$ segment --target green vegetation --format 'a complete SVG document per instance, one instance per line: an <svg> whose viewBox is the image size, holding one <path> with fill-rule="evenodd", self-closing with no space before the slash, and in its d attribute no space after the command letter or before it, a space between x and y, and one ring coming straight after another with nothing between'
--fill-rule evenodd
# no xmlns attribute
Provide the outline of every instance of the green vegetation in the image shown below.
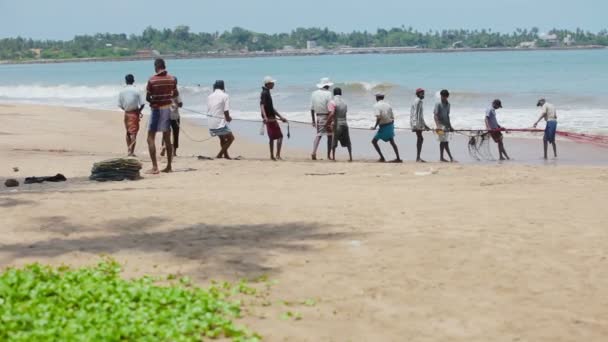
<svg viewBox="0 0 608 342"><path fill-rule="evenodd" d="M520 43L536 41L539 48L564 44L564 38L571 36L572 45L593 45L608 46L608 30L603 30L597 34L579 29L575 31L553 29L548 34L555 34L557 39L550 41L539 39L539 29L519 29L512 33L501 33L490 30L449 30L422 32L403 27L387 30L379 28L376 32L358 31L347 33L337 33L324 28L299 28L289 33L267 34L253 32L236 26L232 31L208 33L192 33L188 26L179 26L174 29L166 29L160 30L149 27L140 35L110 34L82 35L68 41L36 40L21 38L0 39L0 60L15 60L48 59L123 57L151 54L153 50L163 54L186 55L212 53L251 51L262 51L271 52L290 46L296 49L306 48L307 41L316 41L319 47L331 49L343 46L356 47L414 47L439 49L453 47L486 48L517 47Z"/></svg>
<svg viewBox="0 0 608 342"><path fill-rule="evenodd" d="M241 302L229 299L235 295L245 296L255 295L256 291L243 282L233 286L227 283L215 284L207 289L192 287L188 278L169 277L177 281L166 286L155 285L154 280L148 277L132 280L120 279L120 267L115 261L105 260L96 267L75 270L63 267L57 269L36 264L20 269L9 269L0 274L0 341L199 341L206 338L229 338L235 341L259 341L258 336L236 326L231 320L241 314Z"/></svg>

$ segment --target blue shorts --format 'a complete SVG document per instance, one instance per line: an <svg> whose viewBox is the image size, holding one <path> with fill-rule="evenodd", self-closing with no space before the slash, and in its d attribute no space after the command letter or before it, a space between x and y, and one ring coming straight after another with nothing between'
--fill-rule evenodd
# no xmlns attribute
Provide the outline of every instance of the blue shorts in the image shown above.
<svg viewBox="0 0 608 342"><path fill-rule="evenodd" d="M555 141L556 132L557 126L557 121L547 121L543 140L546 142L550 143L554 143Z"/></svg>
<svg viewBox="0 0 608 342"><path fill-rule="evenodd" d="M380 125L380 127L374 138L374 139L379 140L381 140L387 142L394 138L395 134L394 127L394 123L390 123L388 124Z"/></svg>
<svg viewBox="0 0 608 342"><path fill-rule="evenodd" d="M170 118L171 110L169 105L165 107L157 108L153 108L151 114L149 121L148 130L150 132L168 132L170 129Z"/></svg>

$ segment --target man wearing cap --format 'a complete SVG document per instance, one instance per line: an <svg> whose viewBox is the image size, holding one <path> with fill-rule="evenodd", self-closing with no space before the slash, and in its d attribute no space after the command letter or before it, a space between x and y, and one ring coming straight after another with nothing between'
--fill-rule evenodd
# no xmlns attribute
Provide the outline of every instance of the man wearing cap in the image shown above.
<svg viewBox="0 0 608 342"><path fill-rule="evenodd" d="M450 115L451 105L448 100L450 95L448 90L445 89L440 92L441 100L435 105L434 112L434 118L437 128L436 132L437 132L440 143L440 162L449 162L444 157L444 151L447 152L451 162L455 162L450 152L449 143L450 133L454 131L453 127L451 125Z"/></svg>
<svg viewBox="0 0 608 342"><path fill-rule="evenodd" d="M492 104L491 107L486 110L485 119L486 126L492 138L498 145L499 152L501 161L510 159L504 147L502 130L505 129L499 125L497 121L496 114L497 109L503 108L500 99L495 99Z"/></svg>
<svg viewBox="0 0 608 342"><path fill-rule="evenodd" d="M417 137L417 157L416 162L424 163L425 161L421 159L421 153L424 139L423 138L422 132L430 129L426 124L424 119L423 110L423 100L425 97L425 90L419 87L416 91L416 98L413 103L411 109L410 118L410 122L412 131L416 133Z"/></svg>
<svg viewBox="0 0 608 342"><path fill-rule="evenodd" d="M147 143L148 142L150 157L153 165L152 169L146 172L150 174L158 174L159 172L157 161L155 139L157 132L162 132L164 142L167 149L167 167L161 171L167 173L172 172L172 166L173 148L171 140L170 119L171 106L175 98L179 96L176 78L167 73L166 68L165 61L159 58L155 60L155 75L150 78L147 85L147 93L146 98L149 103L152 110L149 122Z"/></svg>
<svg viewBox="0 0 608 342"><path fill-rule="evenodd" d="M549 103L543 98L537 102L537 107L541 107L541 115L532 127L536 128L539 122L544 119L546 121L546 125L543 139L544 153L544 159L548 159L548 144L552 144L553 147L554 157L557 158L557 150L555 137L556 133L557 125L557 112L555 106Z"/></svg>
<svg viewBox="0 0 608 342"><path fill-rule="evenodd" d="M311 98L311 112L312 126L316 128L317 133L313 145L312 160L318 160L316 155L319 144L323 136L327 136L327 156L331 161L332 136L333 134L330 127L331 122L328 120L329 116L329 104L332 99L332 95L329 89L333 84L329 78L322 78L317 86L318 89L313 92Z"/></svg>
<svg viewBox="0 0 608 342"><path fill-rule="evenodd" d="M217 80L213 86L213 93L208 96L207 109L208 107L208 127L211 136L218 136L220 143L220 151L216 158L220 159L222 158L231 159L228 153L229 148L235 140L234 136L228 125L232 120L229 111L229 97L225 90L225 84L223 80Z"/></svg>
<svg viewBox="0 0 608 342"><path fill-rule="evenodd" d="M346 147L348 149L349 157L349 162L352 162L352 147L347 120L347 114L348 108L346 103L342 97L342 88L334 88L333 92L334 96L330 102L328 108L330 113L329 118L330 123L333 125L333 133L332 160L335 160L335 154L339 142L342 147Z"/></svg>
<svg viewBox="0 0 608 342"><path fill-rule="evenodd" d="M280 126L277 120L277 118L284 122L288 121L275 110L270 90L271 91L273 89L276 82L272 77L268 76L264 78L264 85L262 89L260 101L261 114L268 133L269 140L270 156L272 160L281 160L281 151L283 136ZM277 140L277 152L275 158L274 151L274 141Z"/></svg>
<svg viewBox="0 0 608 342"><path fill-rule="evenodd" d="M384 162L386 161L378 144L378 140L389 142L393 148L396 156L396 159L391 162L396 163L401 163L402 161L400 158L398 148L394 140L395 133L394 132L394 116L392 108L390 104L384 100L386 96L383 94L376 94L376 103L374 107L376 119L376 125L371 129L375 129L379 127L378 131L371 142L380 156L379 162Z"/></svg>

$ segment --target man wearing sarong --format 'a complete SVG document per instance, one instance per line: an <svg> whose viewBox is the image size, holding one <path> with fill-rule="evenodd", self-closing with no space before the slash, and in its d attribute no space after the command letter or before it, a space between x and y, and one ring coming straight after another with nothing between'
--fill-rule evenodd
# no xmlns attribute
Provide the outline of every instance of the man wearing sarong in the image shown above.
<svg viewBox="0 0 608 342"><path fill-rule="evenodd" d="M413 103L411 108L410 117L410 123L412 131L416 133L417 139L417 155L416 162L425 163L425 162L421 157L421 153L424 139L423 138L422 132L430 129L426 124L424 119L423 108L423 100L425 97L425 90L421 88L416 90L416 98Z"/></svg>
<svg viewBox="0 0 608 342"><path fill-rule="evenodd" d="M555 137L557 128L557 112L555 106L549 103L543 98L538 101L537 105L541 110L541 115L532 127L536 128L539 122L544 119L546 121L546 125L543 139L544 155L544 159L548 159L548 144L552 144L553 147L554 157L557 158L557 150Z"/></svg>
<svg viewBox="0 0 608 342"><path fill-rule="evenodd" d="M283 136L280 126L277 120L277 118L283 122L288 122L285 118L278 113L274 107L272 97L270 91L274 88L276 81L272 77L268 76L264 78L264 86L263 86L260 98L260 106L262 118L267 130L269 141L270 154L271 160L281 160L281 151ZM275 158L274 149L274 142L276 141L277 152Z"/></svg>
<svg viewBox="0 0 608 342"><path fill-rule="evenodd" d="M148 140L149 152L152 163L152 169L146 172L149 174L159 174L157 159L155 140L157 132L162 132L163 138L167 151L167 167L161 171L167 173L172 172L172 166L173 148L171 140L170 120L171 110L171 106L175 98L179 96L176 78L167 73L164 59L156 59L154 64L156 74L149 79L147 86L147 94L146 98L149 103L152 110L148 128Z"/></svg>
<svg viewBox="0 0 608 342"><path fill-rule="evenodd" d="M313 151L311 155L312 160L317 160L317 152L319 144L323 136L327 136L327 156L331 161L332 139L333 133L330 128L331 124L329 120L329 111L328 113L329 103L332 99L332 95L329 89L334 84L327 78L322 78L320 82L317 86L318 89L313 92L311 98L311 111L312 125L316 130L316 135L313 146Z"/></svg>
<svg viewBox="0 0 608 342"><path fill-rule="evenodd" d="M434 118L436 125L436 130L440 143L440 162L449 162L444 157L444 152L447 152L451 162L455 162L450 152L449 143L450 135L454 130L451 124L450 115L451 106L448 100L450 95L449 91L444 89L440 92L441 100L435 105L434 112Z"/></svg>
<svg viewBox="0 0 608 342"><path fill-rule="evenodd" d="M505 149L503 139L504 138L502 132L505 129L499 125L497 121L496 114L496 110L502 108L501 100L497 99L492 102L491 107L486 110L485 120L486 126L492 139L498 144L499 153L501 161L508 160L510 159Z"/></svg>
<svg viewBox="0 0 608 342"><path fill-rule="evenodd" d="M229 148L235 140L233 133L228 125L232 120L229 111L229 97L225 90L225 82L222 80L217 80L213 86L213 93L208 96L207 109L208 107L208 127L211 136L218 136L220 143L220 151L216 157L219 158L231 159L228 153Z"/></svg>
<svg viewBox="0 0 608 342"><path fill-rule="evenodd" d="M134 85L135 80L133 74L125 75L126 87L119 93L118 106L125 112L124 117L124 123L126 131L126 142L128 150L128 156L134 157L135 146L140 125L141 115L141 111L144 107L141 95Z"/></svg>
<svg viewBox="0 0 608 342"><path fill-rule="evenodd" d="M335 160L335 153L339 142L342 147L346 147L348 149L349 157L349 162L352 162L352 148L347 120L347 112L348 110L346 102L342 99L342 92L341 88L335 88L333 91L334 98L330 101L328 109L329 111L329 121L333 128L333 135L332 158L329 159Z"/></svg>
<svg viewBox="0 0 608 342"><path fill-rule="evenodd" d="M390 143L395 153L396 157L397 158L390 162L397 163L403 162L400 158L398 148L394 140L395 135L394 128L394 116L392 108L390 104L384 100L386 96L383 94L376 94L376 103L374 106L376 121L376 125L371 129L375 129L379 128L372 141L373 145L380 157L379 162L384 162L386 161L378 144L379 140Z"/></svg>

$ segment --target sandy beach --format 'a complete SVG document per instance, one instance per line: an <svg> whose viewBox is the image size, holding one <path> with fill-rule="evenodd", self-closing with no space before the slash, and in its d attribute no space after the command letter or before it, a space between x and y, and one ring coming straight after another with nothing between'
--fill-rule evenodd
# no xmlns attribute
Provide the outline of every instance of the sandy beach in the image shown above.
<svg viewBox="0 0 608 342"><path fill-rule="evenodd" d="M269 294L272 305L258 307L241 322L272 341L605 341L608 333L608 212L604 211L608 196L608 168L577 163L452 164L402 164L308 162L308 149L287 142L283 163L267 161L267 146L239 131L231 155L245 157L237 161L198 161L194 156L214 156L218 148L216 139L197 144L184 137L171 175L147 176L140 181L99 183L87 180L94 162L125 155L122 113L69 108L1 104L0 111L0 179L63 174L69 179L66 183L27 185L12 189L0 187L0 268L36 262L77 266L96 264L102 254L111 256L125 265L125 276L181 274L189 276L203 287L213 279L230 281L266 275L276 283ZM143 130L147 119L143 120L136 151L147 170L150 166ZM182 124L190 136L207 139L207 130L184 119ZM298 311L303 318L298 321L280 319L285 311ZM314 298L315 305L285 306L282 301L299 303Z"/></svg>

